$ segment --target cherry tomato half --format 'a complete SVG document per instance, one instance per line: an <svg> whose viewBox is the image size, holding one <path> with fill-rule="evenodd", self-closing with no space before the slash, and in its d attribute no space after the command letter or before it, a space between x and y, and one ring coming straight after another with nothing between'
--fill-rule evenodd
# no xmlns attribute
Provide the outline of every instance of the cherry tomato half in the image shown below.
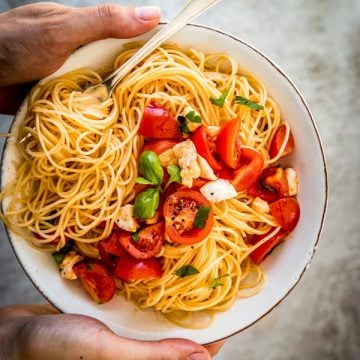
<svg viewBox="0 0 360 360"><path fill-rule="evenodd" d="M214 141L210 135L207 127L204 125L195 130L196 131L192 134L191 139L195 146L199 155L203 157L208 163L214 171L219 171L221 168L221 164L216 159L213 154L215 153L216 149L216 145Z"/></svg>
<svg viewBox="0 0 360 360"><path fill-rule="evenodd" d="M233 169L237 169L240 163L240 159L241 143L239 135L241 121L239 117L225 122L221 127L218 135L216 139L216 148L221 160L229 167Z"/></svg>
<svg viewBox="0 0 360 360"><path fill-rule="evenodd" d="M264 160L260 153L254 150L247 148L243 148L241 151L241 155L240 166L238 170L234 171L234 176L232 180L232 183L238 192L245 190L250 186L257 180L261 173L262 169L264 165Z"/></svg>
<svg viewBox="0 0 360 360"><path fill-rule="evenodd" d="M286 134L286 126L284 125L280 125L276 131L271 143L269 151L270 158L273 158L277 156L284 142L284 141ZM281 156L282 157L283 157L292 152L294 148L294 138L292 133L290 130L288 141Z"/></svg>
<svg viewBox="0 0 360 360"><path fill-rule="evenodd" d="M74 265L73 269L76 274L80 280L83 286L92 298L98 303L105 303L112 299L116 291L116 287L115 280L105 266L100 263L100 262L92 260L86 260L78 263Z"/></svg>
<svg viewBox="0 0 360 360"><path fill-rule="evenodd" d="M163 246L164 240L165 227L163 222L148 226L140 230L136 235L126 232L121 232L118 238L119 242L124 248L130 254L136 258L141 259L147 259L152 257L158 254L161 250ZM138 240L134 241L134 236Z"/></svg>
<svg viewBox="0 0 360 360"><path fill-rule="evenodd" d="M147 150L152 151L158 155L171 148L179 142L175 140L171 140L165 139L163 140L154 140L145 142L145 143L142 150L143 151Z"/></svg>
<svg viewBox="0 0 360 360"><path fill-rule="evenodd" d="M296 226L298 222L300 215L300 207L297 200L294 198L283 198L270 204L270 209L272 214L280 226L284 229L289 232L293 230Z"/></svg>
<svg viewBox="0 0 360 360"><path fill-rule="evenodd" d="M137 259L128 254L128 255L119 259L114 273L114 276L126 282L137 280L149 280L154 279L161 278L162 274L161 266L157 259L153 257L146 259Z"/></svg>
<svg viewBox="0 0 360 360"><path fill-rule="evenodd" d="M172 193L166 200L164 206L165 228L165 232L173 242L180 244L191 244L196 243L206 238L211 231L213 224L213 215L210 202L199 192L192 190L183 190ZM204 226L201 228L196 227L194 222L200 207L210 207L210 210L206 219L204 219Z"/></svg>
<svg viewBox="0 0 360 360"><path fill-rule="evenodd" d="M161 138L166 139L177 138L181 136L178 126L177 122L170 112L169 110L152 100L149 105L145 108L143 116L140 124L139 133L140 135L151 138Z"/></svg>
<svg viewBox="0 0 360 360"><path fill-rule="evenodd" d="M277 166L273 166L267 168L263 170L260 176L256 182L248 188L248 194L254 197L259 197L264 200L270 203L278 200L284 197L289 196L289 187L285 169Z"/></svg>
<svg viewBox="0 0 360 360"><path fill-rule="evenodd" d="M288 233L284 230L280 229L281 230L277 233L262 245L253 251L250 255L251 258L255 264L260 264L274 248L282 242L284 241L284 239ZM251 244L255 245L257 243L261 240L265 238L272 230L266 234L262 235L255 235L251 240Z"/></svg>

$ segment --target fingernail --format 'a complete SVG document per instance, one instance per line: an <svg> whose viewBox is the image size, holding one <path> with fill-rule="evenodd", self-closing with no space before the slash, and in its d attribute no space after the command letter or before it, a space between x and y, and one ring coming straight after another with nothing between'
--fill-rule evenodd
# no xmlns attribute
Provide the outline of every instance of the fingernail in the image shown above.
<svg viewBox="0 0 360 360"><path fill-rule="evenodd" d="M188 356L187 360L210 360L210 359L209 355L203 352L199 353L193 353Z"/></svg>
<svg viewBox="0 0 360 360"><path fill-rule="evenodd" d="M145 21L154 19L155 18L159 17L159 16L161 12L160 8L155 6L146 6L142 7L139 7L135 8L135 12L137 16L138 17L142 20L146 20Z"/></svg>

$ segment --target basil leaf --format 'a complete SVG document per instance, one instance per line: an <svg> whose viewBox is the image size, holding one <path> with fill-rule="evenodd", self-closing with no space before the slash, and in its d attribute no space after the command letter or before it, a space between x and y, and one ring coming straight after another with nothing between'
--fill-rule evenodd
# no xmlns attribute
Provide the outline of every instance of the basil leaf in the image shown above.
<svg viewBox="0 0 360 360"><path fill-rule="evenodd" d="M170 165L167 167L167 171L170 177L166 185L166 187L171 184L171 183L176 182L180 184L182 182L180 173L181 171L178 165Z"/></svg>
<svg viewBox="0 0 360 360"><path fill-rule="evenodd" d="M187 119L192 122L197 123L201 123L202 121L201 117L199 117L201 116L195 113L197 112L193 111L190 111L190 112L186 114L186 119Z"/></svg>
<svg viewBox="0 0 360 360"><path fill-rule="evenodd" d="M220 282L221 278L228 276L230 276L229 274L225 274L223 275L222 275L213 279L209 286L210 288L214 288L215 289L217 287L222 286L224 285Z"/></svg>
<svg viewBox="0 0 360 360"><path fill-rule="evenodd" d="M261 110L265 107L264 106L253 102L248 99L245 98L241 96L236 96L235 101L235 103L244 105L251 109L257 110Z"/></svg>
<svg viewBox="0 0 360 360"><path fill-rule="evenodd" d="M187 122L186 117L182 116L178 116L177 118L178 124L179 129L182 134L190 134L191 132L187 124Z"/></svg>
<svg viewBox="0 0 360 360"><path fill-rule="evenodd" d="M145 190L138 195L135 200L134 207L134 217L141 219L147 219L153 217L159 205L159 188L150 188Z"/></svg>
<svg viewBox="0 0 360 360"><path fill-rule="evenodd" d="M150 185L154 185L153 182L150 181L142 177L137 177L135 180L136 183L141 184Z"/></svg>
<svg viewBox="0 0 360 360"><path fill-rule="evenodd" d="M198 274L199 272L196 268L191 265L184 265L184 266L176 270L175 273L178 276L182 278L188 276Z"/></svg>
<svg viewBox="0 0 360 360"><path fill-rule="evenodd" d="M160 160L156 153L151 151L147 150L141 154L139 161L139 170L145 179L147 179L151 184L158 185L162 184L163 176L163 171Z"/></svg>
<svg viewBox="0 0 360 360"><path fill-rule="evenodd" d="M66 254L70 252L73 248L74 244L75 243L71 240L68 242L61 248L57 251L53 253L52 254L53 257L55 261L58 265L62 262Z"/></svg>
<svg viewBox="0 0 360 360"><path fill-rule="evenodd" d="M89 270L93 270L93 264L92 263L88 261L89 262L86 262L87 269Z"/></svg>
<svg viewBox="0 0 360 360"><path fill-rule="evenodd" d="M205 227L206 221L208 217L211 207L203 207L201 204L197 212L196 216L194 220L194 226L197 228L202 229Z"/></svg>
<svg viewBox="0 0 360 360"><path fill-rule="evenodd" d="M215 105L221 107L223 107L225 102L225 100L230 90L230 87L223 92L219 98L210 98L211 102Z"/></svg>
<svg viewBox="0 0 360 360"><path fill-rule="evenodd" d="M135 233L131 235L132 239L134 242L138 242L139 240L139 235L141 231L141 229L139 229L139 230L135 232Z"/></svg>

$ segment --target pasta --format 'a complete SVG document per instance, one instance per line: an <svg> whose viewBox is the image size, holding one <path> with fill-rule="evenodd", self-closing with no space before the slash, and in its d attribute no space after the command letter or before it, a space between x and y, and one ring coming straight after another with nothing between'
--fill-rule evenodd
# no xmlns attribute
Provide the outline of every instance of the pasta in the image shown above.
<svg viewBox="0 0 360 360"><path fill-rule="evenodd" d="M146 107L153 99L174 114L182 114L187 108L196 109L205 126L219 126L229 119L241 118L240 135L242 147L256 150L264 160L264 168L278 162L290 138L290 127L281 120L279 106L268 96L266 87L252 74L239 66L236 61L226 54L205 54L194 49L185 49L170 43L160 47L123 78L110 99L100 102L81 91L89 85L98 83L103 75L87 69L76 70L34 88L29 97L27 114L18 132L16 139L22 159L16 166L16 176L1 192L3 206L2 219L11 230L25 238L31 245L43 251L53 252L63 248L70 239L74 240L76 251L84 257L99 258L98 243L109 237L116 223L117 214L124 205L133 203L136 196L134 188L138 172L138 162L144 143L144 138L138 134L141 120ZM235 197L211 205L214 221L211 232L205 240L189 245L167 241L157 256L161 264L162 277L150 280L116 281L119 292L142 308L151 307L161 312L171 321L178 325L193 328L209 326L213 313L228 310L237 298L252 296L261 290L265 283L265 273L248 256L280 231L280 226L270 211L262 209L246 191L239 191ZM269 155L270 145L280 124L285 126L285 136L279 152L274 158ZM114 62L114 68L120 67L142 44L128 42ZM193 276L177 276L176 271L190 263L198 272ZM235 101L238 96L262 106L260 110L254 110ZM225 92L227 97L222 107L214 105L211 99L220 98ZM265 236L254 245L248 241L252 235Z"/></svg>

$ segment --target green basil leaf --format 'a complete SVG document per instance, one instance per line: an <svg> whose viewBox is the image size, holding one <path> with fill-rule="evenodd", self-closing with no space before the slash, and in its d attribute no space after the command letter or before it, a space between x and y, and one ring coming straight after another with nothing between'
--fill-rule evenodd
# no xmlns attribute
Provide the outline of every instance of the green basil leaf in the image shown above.
<svg viewBox="0 0 360 360"><path fill-rule="evenodd" d="M66 254L70 252L73 249L74 243L72 240L70 240L61 248L57 251L53 253L52 254L53 257L55 261L58 265L62 262Z"/></svg>
<svg viewBox="0 0 360 360"><path fill-rule="evenodd" d="M221 278L228 276L230 276L229 274L225 274L223 275L222 275L213 279L209 286L210 288L214 288L214 289L220 286L222 286L224 285L220 282Z"/></svg>
<svg viewBox="0 0 360 360"><path fill-rule="evenodd" d="M251 109L257 110L261 110L265 107L264 106L253 102L248 99L245 98L241 96L236 96L235 101L235 103L244 105Z"/></svg>
<svg viewBox="0 0 360 360"><path fill-rule="evenodd" d="M203 207L201 204L197 212L196 216L194 220L194 226L197 228L202 229L205 227L206 221L208 217L211 207Z"/></svg>
<svg viewBox="0 0 360 360"><path fill-rule="evenodd" d="M178 116L177 118L178 124L179 129L182 134L190 134L191 132L187 124L187 122L186 117L182 116Z"/></svg>
<svg viewBox="0 0 360 360"><path fill-rule="evenodd" d="M151 151L147 150L141 154L139 161L139 170L145 179L147 179L151 184L158 185L162 184L163 176L163 171L160 160L156 153Z"/></svg>
<svg viewBox="0 0 360 360"><path fill-rule="evenodd" d="M134 207L134 217L141 219L147 219L153 217L159 205L159 188L149 188L138 194L135 200Z"/></svg>
<svg viewBox="0 0 360 360"><path fill-rule="evenodd" d="M139 230L135 232L135 233L131 235L132 239L134 242L138 242L139 240L139 235L141 231L141 229L139 229Z"/></svg>
<svg viewBox="0 0 360 360"><path fill-rule="evenodd" d="M171 183L176 182L180 184L182 183L181 175L180 174L181 170L180 170L179 166L175 165L170 165L167 167L167 171L170 177L166 185L166 187L171 184Z"/></svg>
<svg viewBox="0 0 360 360"><path fill-rule="evenodd" d="M186 119L187 119L192 122L197 123L201 123L202 121L201 117L199 117L201 116L195 113L197 112L193 111L190 111L190 112L186 114Z"/></svg>
<svg viewBox="0 0 360 360"><path fill-rule="evenodd" d="M65 256L66 255L59 252L54 252L52 255L56 263L59 265L61 264Z"/></svg>
<svg viewBox="0 0 360 360"><path fill-rule="evenodd" d="M135 183L147 185L157 185L152 182L142 177L138 177L135 179Z"/></svg>
<svg viewBox="0 0 360 360"><path fill-rule="evenodd" d="M175 271L175 274L180 277L182 278L188 276L197 274L200 272L196 268L191 265L185 265Z"/></svg>
<svg viewBox="0 0 360 360"><path fill-rule="evenodd" d="M215 105L221 107L223 107L225 102L225 100L230 90L230 87L223 92L219 98L210 98L211 102Z"/></svg>
<svg viewBox="0 0 360 360"><path fill-rule="evenodd" d="M86 264L88 270L93 270L93 264L89 261L87 261Z"/></svg>

